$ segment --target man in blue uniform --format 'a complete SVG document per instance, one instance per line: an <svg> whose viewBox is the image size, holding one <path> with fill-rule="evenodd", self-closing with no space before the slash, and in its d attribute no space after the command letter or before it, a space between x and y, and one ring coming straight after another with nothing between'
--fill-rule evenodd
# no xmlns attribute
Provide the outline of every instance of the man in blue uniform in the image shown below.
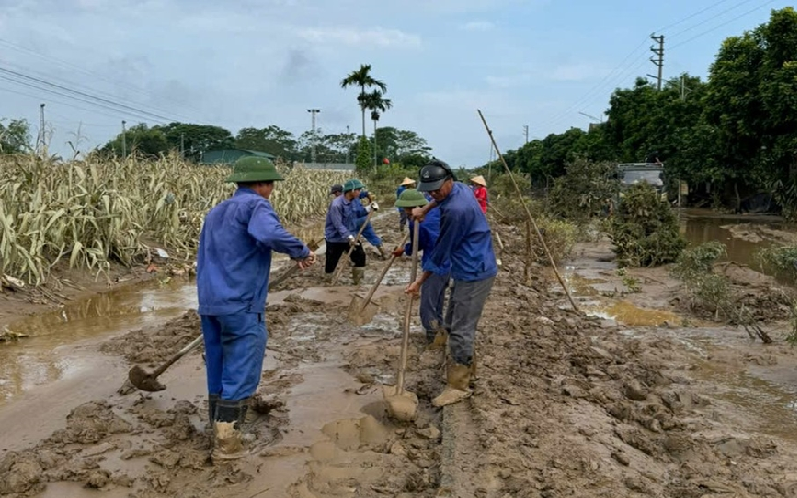
<svg viewBox="0 0 797 498"><path fill-rule="evenodd" d="M397 188L396 193L397 200L405 190L409 188L415 188L416 181L406 176L401 185ZM400 231L403 232L408 220L407 214L403 208L397 208L400 215Z"/></svg>
<svg viewBox="0 0 797 498"><path fill-rule="evenodd" d="M497 274L497 263L492 244L490 227L484 214L470 189L456 180L448 164L434 158L430 163L421 169L418 190L429 194L434 200L422 208L415 208L412 215L415 220L422 221L431 209L437 208L440 212L440 234L430 259L431 264L439 267L449 260L453 284L446 316L446 326L449 332L449 348L451 358L447 365L447 385L444 391L433 400L433 405L439 407L458 402L472 395L469 386L474 366L474 342L477 325ZM426 269L416 281L409 284L405 290L409 293L416 293L422 284L433 274Z"/></svg>
<svg viewBox="0 0 797 498"><path fill-rule="evenodd" d="M435 349L443 347L447 338L447 332L444 326L444 315L445 293L450 281L450 265L447 260L440 268L431 262L431 257L438 240L440 229L440 219L439 210L431 210L419 225L419 231L418 250L423 254L421 262L422 270L431 272L430 276L424 281L420 289L420 319L425 330L430 349ZM394 205L403 209L410 216L413 208L425 206L431 199L415 189L406 189L400 196ZM411 255L412 251L414 232L414 220L409 220L410 240L404 247L395 249L392 255L399 257L404 254Z"/></svg>
<svg viewBox="0 0 797 498"><path fill-rule="evenodd" d="M267 340L265 310L272 251L287 253L302 269L311 266L316 256L306 245L283 228L269 201L275 182L283 179L269 160L255 157L244 157L235 162L232 175L226 180L238 186L233 196L211 209L206 217L201 231L197 261L197 284L202 333L204 341L213 444L212 459L216 461L240 458L246 455L241 427L246 417L247 400L255 393L261 375Z"/></svg>
<svg viewBox="0 0 797 498"><path fill-rule="evenodd" d="M355 240L359 229L357 222L357 214L352 202L359 202L359 195L364 186L358 179L350 179L343 186L343 194L335 198L329 206L326 218L325 233L326 247L325 270L325 279L327 283L331 282L341 256L348 252L350 248L354 247L350 257L352 264L352 280L355 285L359 285L363 275L366 264L366 254L360 242Z"/></svg>
<svg viewBox="0 0 797 498"><path fill-rule="evenodd" d="M368 215L369 209L376 211L379 207L368 192L362 189L359 195L360 202L352 201L352 205L356 212L357 218L355 222L356 229L358 232ZM383 259L386 258L382 239L376 233L372 225L369 221L367 226L362 231L361 237L368 241L372 246L378 250ZM336 198L343 194L343 186L339 184L334 184L330 189L330 194ZM369 208L362 204L362 199L368 199L368 204Z"/></svg>

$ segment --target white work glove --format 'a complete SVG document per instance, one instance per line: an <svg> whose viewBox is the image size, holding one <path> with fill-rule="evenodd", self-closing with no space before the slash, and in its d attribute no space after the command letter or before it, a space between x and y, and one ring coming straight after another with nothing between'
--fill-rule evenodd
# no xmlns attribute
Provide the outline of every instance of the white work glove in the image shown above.
<svg viewBox="0 0 797 498"><path fill-rule="evenodd" d="M378 210L379 208L378 204L376 202L372 202L370 206L374 211Z"/></svg>
<svg viewBox="0 0 797 498"><path fill-rule="evenodd" d="M356 245L356 240L354 236L353 235L349 235L348 238L349 245L352 246Z"/></svg>

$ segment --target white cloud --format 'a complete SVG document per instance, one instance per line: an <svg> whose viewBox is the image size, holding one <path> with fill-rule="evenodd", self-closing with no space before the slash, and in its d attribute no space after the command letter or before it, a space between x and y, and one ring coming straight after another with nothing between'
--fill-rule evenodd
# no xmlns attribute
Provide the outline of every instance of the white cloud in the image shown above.
<svg viewBox="0 0 797 498"><path fill-rule="evenodd" d="M419 36L394 29L378 28L369 29L341 28L303 28L298 31L299 36L310 42L326 44L336 44L367 47L372 46L382 47L417 48L421 46L421 40Z"/></svg>
<svg viewBox="0 0 797 498"><path fill-rule="evenodd" d="M469 31L475 31L484 32L492 30L496 27L495 23L488 21L471 21L461 25L461 29Z"/></svg>

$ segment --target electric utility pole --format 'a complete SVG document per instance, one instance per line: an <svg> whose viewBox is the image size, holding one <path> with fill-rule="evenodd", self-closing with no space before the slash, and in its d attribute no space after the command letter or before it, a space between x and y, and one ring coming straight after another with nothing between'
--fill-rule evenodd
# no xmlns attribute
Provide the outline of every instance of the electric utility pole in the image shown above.
<svg viewBox="0 0 797 498"><path fill-rule="evenodd" d="M184 133L181 133L180 138L180 143L181 159L185 159L185 154L184 137Z"/></svg>
<svg viewBox="0 0 797 498"><path fill-rule="evenodd" d="M311 161L314 165L316 162L316 137L317 139L316 132L316 114L321 112L320 109L308 109L307 112L311 113L312 117L312 136L311 157Z"/></svg>
<svg viewBox="0 0 797 498"><path fill-rule="evenodd" d="M122 146L123 158L126 157L127 153L126 140L126 127L125 129L126 121L124 120L121 121L122 129Z"/></svg>
<svg viewBox="0 0 797 498"><path fill-rule="evenodd" d="M44 109L45 105L43 102L40 106L40 122L39 131L37 139L36 149L39 154L43 153L45 145L45 126Z"/></svg>
<svg viewBox="0 0 797 498"><path fill-rule="evenodd" d="M663 66L664 60L664 35L655 36L655 33L650 36L654 41L658 42L658 48L654 45L649 48L655 55L650 57L650 61L656 65L658 70L656 76L648 75L657 79L657 91L662 89Z"/></svg>
<svg viewBox="0 0 797 498"><path fill-rule="evenodd" d="M527 125L523 125L525 138L525 143L527 144L529 141L529 126Z"/></svg>

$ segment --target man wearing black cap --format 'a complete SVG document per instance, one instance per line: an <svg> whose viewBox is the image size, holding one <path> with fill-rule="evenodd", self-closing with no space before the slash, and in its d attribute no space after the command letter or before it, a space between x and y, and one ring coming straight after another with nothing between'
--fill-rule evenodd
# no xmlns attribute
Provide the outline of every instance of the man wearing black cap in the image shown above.
<svg viewBox="0 0 797 498"><path fill-rule="evenodd" d="M437 159L433 160L421 169L418 190L429 194L435 200L424 207L413 210L413 218L421 222L429 209L440 209L440 234L430 259L432 265L441 266L446 262L450 261L453 284L445 320L449 335L450 360L447 364L447 388L433 400L433 405L439 407L458 402L470 396L470 382L474 367L474 344L476 329L498 270L489 224L472 192L468 187L457 181L449 165ZM432 272L425 271L407 287L406 293L415 293Z"/></svg>

